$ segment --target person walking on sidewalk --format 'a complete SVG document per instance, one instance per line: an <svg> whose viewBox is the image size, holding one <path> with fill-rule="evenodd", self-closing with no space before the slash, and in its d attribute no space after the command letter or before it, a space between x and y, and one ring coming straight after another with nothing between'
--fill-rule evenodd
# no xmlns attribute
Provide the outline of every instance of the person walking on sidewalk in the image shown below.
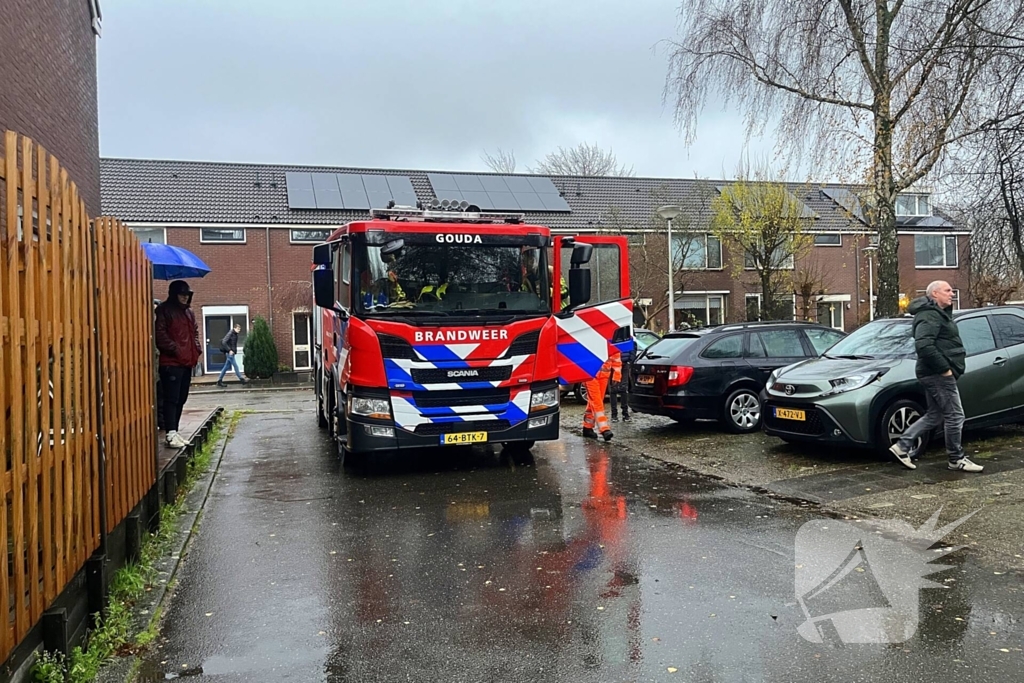
<svg viewBox="0 0 1024 683"><path fill-rule="evenodd" d="M233 369L240 383L244 385L249 382L243 376L237 362L237 346L238 336L242 329L241 325L236 323L221 341L220 350L225 353L226 358L217 382L217 387L226 387L223 381L225 374L229 367Z"/></svg>
<svg viewBox="0 0 1024 683"><path fill-rule="evenodd" d="M610 441L614 436L609 426L607 417L604 411L604 402L609 380L621 381L621 354L615 349L594 378L584 383L587 391L587 406L583 420L583 436L589 438L598 438L598 431L605 441Z"/></svg>
<svg viewBox="0 0 1024 683"><path fill-rule="evenodd" d="M160 384L163 397L164 425L167 431L166 438L167 445L176 448L184 447L188 443L178 432L182 409L188 398L193 367L197 364L201 353L197 323L190 307L194 293L184 280L170 282L167 299L157 307L155 329L156 342L160 355L159 362Z"/></svg>
<svg viewBox="0 0 1024 683"><path fill-rule="evenodd" d="M907 310L914 315L913 332L917 354L916 375L926 392L927 408L925 415L907 429L889 450L904 467L915 469L913 448L917 438L943 424L949 469L967 472L982 472L983 467L972 462L966 457L961 443L964 414L956 380L964 374L966 353L952 314L953 290L946 281L935 281L928 285L926 296L913 300Z"/></svg>

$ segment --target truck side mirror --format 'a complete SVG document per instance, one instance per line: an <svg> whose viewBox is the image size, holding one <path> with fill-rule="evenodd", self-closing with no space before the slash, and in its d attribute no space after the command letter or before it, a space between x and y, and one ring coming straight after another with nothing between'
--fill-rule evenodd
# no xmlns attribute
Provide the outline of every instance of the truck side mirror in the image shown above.
<svg viewBox="0 0 1024 683"><path fill-rule="evenodd" d="M576 267L590 263L593 251L593 247L591 244L583 243L577 243L574 247L572 251L570 262L570 267Z"/></svg>
<svg viewBox="0 0 1024 683"><path fill-rule="evenodd" d="M332 269L322 267L313 271L313 281L314 297L316 305L320 307L332 310L336 310L336 302L334 284L334 273Z"/></svg>
<svg viewBox="0 0 1024 683"><path fill-rule="evenodd" d="M323 243L315 246L313 250L313 265L330 265L332 261L332 245L329 243Z"/></svg>
<svg viewBox="0 0 1024 683"><path fill-rule="evenodd" d="M591 295L591 273L589 269L574 267L569 270L569 280L568 284L569 292L569 309L575 309L589 302Z"/></svg>

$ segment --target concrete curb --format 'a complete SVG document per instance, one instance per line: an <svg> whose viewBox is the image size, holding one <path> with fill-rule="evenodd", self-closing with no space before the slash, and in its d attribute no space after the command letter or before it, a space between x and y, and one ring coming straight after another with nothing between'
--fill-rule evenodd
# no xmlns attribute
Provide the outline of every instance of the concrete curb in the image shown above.
<svg viewBox="0 0 1024 683"><path fill-rule="evenodd" d="M208 470L196 483L192 490L186 493L185 512L179 517L179 526L169 554L156 561L155 568L160 578L152 591L136 604L132 630L133 639L162 619L168 601L172 593L177 574L187 554L187 550L199 526L202 512L205 507L231 435L226 431L215 445L215 459ZM133 654L115 660L102 669L96 679L96 683L131 683L136 677L142 661L140 654ZM210 419L222 415L222 408L211 413Z"/></svg>

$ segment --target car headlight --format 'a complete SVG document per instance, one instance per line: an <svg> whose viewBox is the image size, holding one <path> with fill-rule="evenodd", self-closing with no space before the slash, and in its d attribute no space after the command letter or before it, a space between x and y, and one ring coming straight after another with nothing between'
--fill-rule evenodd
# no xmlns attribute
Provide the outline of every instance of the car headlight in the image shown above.
<svg viewBox="0 0 1024 683"><path fill-rule="evenodd" d="M778 368L773 370L770 375L767 382L767 386L771 386L774 384L778 377L782 368Z"/></svg>
<svg viewBox="0 0 1024 683"><path fill-rule="evenodd" d="M557 388L552 388L533 392L531 396L531 405L530 410L533 412L548 409L558 405L559 393Z"/></svg>
<svg viewBox="0 0 1024 683"><path fill-rule="evenodd" d="M349 403L349 414L364 416L377 419L392 419L391 411L389 399L355 397L351 397Z"/></svg>
<svg viewBox="0 0 1024 683"><path fill-rule="evenodd" d="M829 380L832 389L824 394L825 396L843 393L861 388L885 374L886 370L868 372L856 374L840 378Z"/></svg>

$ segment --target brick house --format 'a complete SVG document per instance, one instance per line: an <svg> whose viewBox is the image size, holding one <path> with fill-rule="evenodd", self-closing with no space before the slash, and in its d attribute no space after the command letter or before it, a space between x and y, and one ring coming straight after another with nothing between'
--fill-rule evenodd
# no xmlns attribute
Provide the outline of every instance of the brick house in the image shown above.
<svg viewBox="0 0 1024 683"><path fill-rule="evenodd" d="M91 216L100 213L96 37L100 31L100 0L5 0L0 5L0 131L9 129L30 137L58 158L76 184Z"/></svg>
<svg viewBox="0 0 1024 683"><path fill-rule="evenodd" d="M194 305L207 346L202 371L216 372L224 361L215 346L231 324L239 321L247 331L256 315L270 321L282 364L297 369L309 368L311 295L310 268L312 246L329 235L334 226L368 217L368 206L384 206L393 197L399 204L448 198L468 199L489 209L524 211L528 220L565 233L620 233L629 236L638 324L666 329L666 312L646 317L667 294L667 241L664 223L655 218L657 206L678 203L685 212L672 224L677 256L675 307L678 319L708 325L756 318L760 295L752 277L734 253L708 233L710 198L722 182L654 178L501 176L497 174L436 173L423 171L119 159L102 159L101 168L103 212L124 219L142 239L188 247L213 268L206 278L194 281ZM791 263L794 276L813 271L821 275L808 302L794 292L786 295L792 313L850 331L870 317L868 278L872 233L849 186L789 185L810 216L805 230L815 241L804 256ZM926 193L901 197L899 209L901 291L911 299L933 279L947 279L966 302L968 233L931 209ZM536 194L530 184L551 186L556 195Z"/></svg>

